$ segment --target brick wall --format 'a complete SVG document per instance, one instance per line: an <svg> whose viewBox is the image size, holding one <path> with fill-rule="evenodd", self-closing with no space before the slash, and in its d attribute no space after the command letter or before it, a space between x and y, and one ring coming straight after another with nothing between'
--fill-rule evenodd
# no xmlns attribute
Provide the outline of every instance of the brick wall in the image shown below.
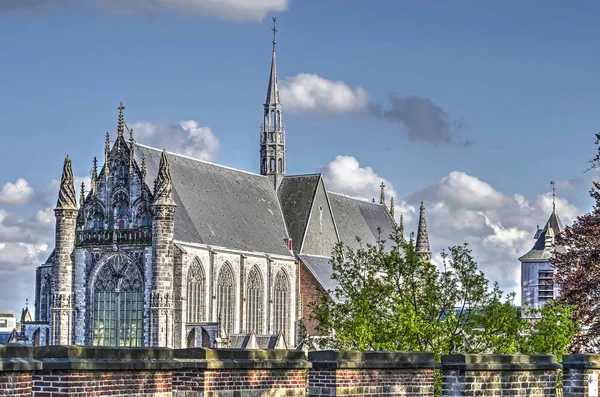
<svg viewBox="0 0 600 397"><path fill-rule="evenodd" d="M15 346L0 346L0 397L28 397L32 396L32 371L41 369L41 364L32 358L32 349L27 347Z"/></svg>
<svg viewBox="0 0 600 397"><path fill-rule="evenodd" d="M316 330L318 323L318 321L311 319L312 311L311 304L316 304L320 302L322 296L325 291L303 262L298 261L300 291L302 299L302 321L307 332L312 335L318 334Z"/></svg>
<svg viewBox="0 0 600 397"><path fill-rule="evenodd" d="M556 396L556 373L561 366L552 355L460 355L442 356L442 372L443 376L442 389L442 397L457 397L499 395Z"/></svg>
<svg viewBox="0 0 600 397"><path fill-rule="evenodd" d="M421 397L434 395L434 368L439 367L439 363L435 361L432 353L421 352L417 353L387 352L318 351L309 353L309 360L313 367L309 373L309 386L308 390L311 397L343 395L362 396L402 396Z"/></svg>
<svg viewBox="0 0 600 397"><path fill-rule="evenodd" d="M5 397L11 396L12 397L28 397L32 395L32 379L31 372L20 371L18 372L10 372L0 373L0 396Z"/></svg>
<svg viewBox="0 0 600 397"><path fill-rule="evenodd" d="M600 355L587 355L577 354L575 355L567 355L563 357L563 393L564 397L585 397L598 396L598 387L600 371Z"/></svg>
<svg viewBox="0 0 600 397"><path fill-rule="evenodd" d="M173 373L173 397L179 397L198 396L200 392L205 396L216 395L225 397L230 396L269 396L274 395L297 396L304 396L306 391L306 376L309 365L302 352L287 350L276 350L266 351L227 349L215 350L200 348L176 350L175 355L181 364L181 369Z"/></svg>

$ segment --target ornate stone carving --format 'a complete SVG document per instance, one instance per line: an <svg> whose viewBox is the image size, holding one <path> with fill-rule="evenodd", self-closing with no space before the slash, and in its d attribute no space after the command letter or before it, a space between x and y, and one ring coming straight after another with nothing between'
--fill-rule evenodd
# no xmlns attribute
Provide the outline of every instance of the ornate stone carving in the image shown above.
<svg viewBox="0 0 600 397"><path fill-rule="evenodd" d="M74 179L72 169L72 163L68 155L65 159L63 169L60 186L59 195L56 208L58 210L77 210L76 195L74 184Z"/></svg>

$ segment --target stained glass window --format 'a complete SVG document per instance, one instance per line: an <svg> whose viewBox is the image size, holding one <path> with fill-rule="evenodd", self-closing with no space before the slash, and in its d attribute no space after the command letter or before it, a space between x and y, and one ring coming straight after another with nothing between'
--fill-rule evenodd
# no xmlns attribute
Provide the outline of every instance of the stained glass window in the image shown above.
<svg viewBox="0 0 600 397"><path fill-rule="evenodd" d="M187 284L187 323L196 323L205 321L205 275L201 263L197 260L195 260L188 271Z"/></svg>
<svg viewBox="0 0 600 397"><path fill-rule="evenodd" d="M261 276L258 268L253 267L248 274L246 286L246 332L251 332L260 333L262 330L262 295L263 285Z"/></svg>
<svg viewBox="0 0 600 397"><path fill-rule="evenodd" d="M273 332L283 334L286 341L288 341L288 337L289 299L290 295L289 288L289 281L285 271L282 269L277 272L275 279L273 290Z"/></svg>
<svg viewBox="0 0 600 397"><path fill-rule="evenodd" d="M121 346L138 347L142 346L143 318L143 279L136 265L122 255L117 255L110 259L100 270L94 283L93 300L93 325L92 344L102 346Z"/></svg>
<svg viewBox="0 0 600 397"><path fill-rule="evenodd" d="M221 325L228 336L233 333L234 317L234 274L229 264L225 264L220 270L217 283L217 315L220 317Z"/></svg>

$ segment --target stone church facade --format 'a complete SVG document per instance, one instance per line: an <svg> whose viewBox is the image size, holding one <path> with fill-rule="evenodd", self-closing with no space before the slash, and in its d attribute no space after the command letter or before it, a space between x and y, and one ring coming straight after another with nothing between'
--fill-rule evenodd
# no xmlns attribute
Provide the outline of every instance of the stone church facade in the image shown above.
<svg viewBox="0 0 600 397"><path fill-rule="evenodd" d="M393 204L387 208L383 187L379 202L367 202L328 191L320 174L286 175L285 133L278 87L274 39L271 69L261 128L259 174L234 169L149 147L135 141L134 132L127 129L122 103L119 109L116 138L113 142L107 132L102 167L94 157L89 187L82 186L78 201L70 158L65 159L55 214L56 218L55 250L36 272L35 321L27 332L37 344L120 346L156 346L177 348L189 346L229 346L233 336L252 333L258 336L279 335L290 348L300 342L302 330L314 331L308 307L324 292L335 288L329 256L335 244L342 242L354 247L376 242L380 232L385 239L397 226L393 214ZM418 238L425 253L429 250L423 207Z"/></svg>

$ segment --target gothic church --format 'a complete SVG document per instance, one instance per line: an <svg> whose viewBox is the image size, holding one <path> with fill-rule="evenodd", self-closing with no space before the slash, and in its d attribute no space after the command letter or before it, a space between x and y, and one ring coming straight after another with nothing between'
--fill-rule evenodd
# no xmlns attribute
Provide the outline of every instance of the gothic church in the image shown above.
<svg viewBox="0 0 600 397"><path fill-rule="evenodd" d="M107 132L103 166L99 168L95 157L88 190L83 185L78 203L70 158L65 159L57 204L55 248L47 261L36 270L35 320L27 325L27 333L34 345L156 346L177 348L199 346L234 346L241 334L254 335L255 340L291 348L301 340L300 330L315 331L308 308L323 292L335 288L329 257L335 244L341 241L355 248L360 244L375 243L379 234L386 237L397 227L393 214L393 205L386 207L383 185L379 202L368 202L327 191L321 174L287 175L285 133L278 87L275 46L273 39L272 61L260 137L260 174L237 170L146 146L135 141L132 130L127 138L123 105L119 106L116 140L112 144ZM428 255L430 249L422 206L418 239L420 252Z"/></svg>

